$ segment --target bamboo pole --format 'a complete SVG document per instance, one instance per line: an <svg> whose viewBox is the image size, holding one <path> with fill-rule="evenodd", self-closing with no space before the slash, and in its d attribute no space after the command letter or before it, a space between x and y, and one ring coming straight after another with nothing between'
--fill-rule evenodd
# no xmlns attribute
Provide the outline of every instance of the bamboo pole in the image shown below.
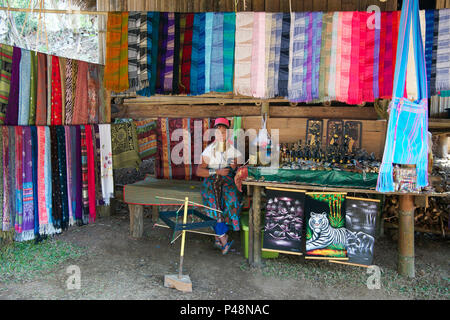
<svg viewBox="0 0 450 320"><path fill-rule="evenodd" d="M182 275L182 269L184 257L185 237L186 232L184 229L182 232L181 249L180 256L180 260L179 273L178 278L181 279ZM187 222L187 218L188 204L189 202L188 197L185 197L184 209L183 224L185 225Z"/></svg>
<svg viewBox="0 0 450 320"><path fill-rule="evenodd" d="M399 195L399 227L398 250L398 271L400 275L411 277L415 277L414 260L414 195Z"/></svg>
<svg viewBox="0 0 450 320"><path fill-rule="evenodd" d="M2 11L21 12L36 13L34 14L45 13L66 14L75 14L96 15L107 15L109 11L96 11L74 10L69 10L47 9L42 9L20 8L16 8L0 7L1 12Z"/></svg>

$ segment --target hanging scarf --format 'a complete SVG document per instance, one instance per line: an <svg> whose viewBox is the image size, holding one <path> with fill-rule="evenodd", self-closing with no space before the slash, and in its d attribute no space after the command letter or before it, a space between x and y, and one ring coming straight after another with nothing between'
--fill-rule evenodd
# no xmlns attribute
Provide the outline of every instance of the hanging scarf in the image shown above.
<svg viewBox="0 0 450 320"><path fill-rule="evenodd" d="M17 125L18 123L19 96L20 68L19 70L20 65L21 55L21 49L17 47L14 47L13 50L12 60L10 90L8 100L8 106L6 111L6 115L5 124L10 125Z"/></svg>
<svg viewBox="0 0 450 320"><path fill-rule="evenodd" d="M306 37L307 41L306 42L304 64L303 70L305 79L306 81L303 82L303 90L306 94L306 98L305 101L312 101L312 69L313 47L312 45L313 41L313 32L312 28L313 24L312 16L312 12L308 12L306 16L307 20L306 21L306 31L307 35Z"/></svg>
<svg viewBox="0 0 450 320"><path fill-rule="evenodd" d="M121 92L126 90L129 88L128 77L128 17L129 12L123 12L119 13L115 12L109 12L107 21L106 54L105 77L105 88L117 92Z"/></svg>
<svg viewBox="0 0 450 320"><path fill-rule="evenodd" d="M10 126L12 127L8 127L9 133L9 171L8 182L9 190L8 196L10 199L9 203L10 221L10 227L13 231L15 227L16 209L16 183L17 185L16 168L17 163L16 160L16 155L17 151L16 146L16 132L15 127Z"/></svg>
<svg viewBox="0 0 450 320"><path fill-rule="evenodd" d="M291 101L306 101L306 93L303 86L306 82L305 78L306 74L305 69L307 56L307 47L308 37L306 28L308 20L308 13L300 12L292 12L291 15L290 34L289 68L288 75L289 73L288 82L288 99Z"/></svg>
<svg viewBox="0 0 450 320"><path fill-rule="evenodd" d="M104 123L110 121L110 119L106 120L106 106L105 102L106 96L106 92L104 86L102 85L104 76L104 67L100 65L98 68L98 81L99 85L98 104L99 102L98 109L98 123Z"/></svg>
<svg viewBox="0 0 450 320"><path fill-rule="evenodd" d="M37 126L30 126L31 139L32 159L32 175L33 197L33 204L34 226L34 234L35 238L39 238L39 218L38 185L38 147L37 130Z"/></svg>
<svg viewBox="0 0 450 320"><path fill-rule="evenodd" d="M60 68L59 64L59 60L57 56L52 56L52 64L51 93L52 91L51 98L51 125L62 125L62 100L61 81Z"/></svg>
<svg viewBox="0 0 450 320"><path fill-rule="evenodd" d="M88 66L87 80L88 94L88 101L87 108L88 118L87 123L98 123L98 108L99 104L98 97L100 83L98 77L98 71L99 65L89 63Z"/></svg>
<svg viewBox="0 0 450 320"><path fill-rule="evenodd" d="M52 56L50 55L46 55L47 61L47 82L48 80L47 87L47 110L46 112L47 116L46 123L47 125L51 125L51 118L52 112L51 114L52 107L51 103L52 89L52 85L51 81L52 77Z"/></svg>
<svg viewBox="0 0 450 320"><path fill-rule="evenodd" d="M265 71L265 12L254 12L254 20L252 38L252 50L251 73L251 82L252 96L259 98L265 98L265 93L264 80L266 76Z"/></svg>
<svg viewBox="0 0 450 320"><path fill-rule="evenodd" d="M3 194L1 206L2 206L2 214L3 214L1 222L1 231L8 232L10 229L10 224L11 220L10 217L11 213L10 208L11 208L10 204L11 200L10 193L11 188L10 181L10 170L9 157L10 153L9 142L9 129L5 126L1 126L2 144L2 188L2 194Z"/></svg>
<svg viewBox="0 0 450 320"><path fill-rule="evenodd" d="M434 11L436 10L426 10L425 14L426 24L426 28L425 26L426 31L425 50L426 68L427 72L427 80L428 96L431 96L431 86L430 88L432 58L433 52L433 47L434 25Z"/></svg>
<svg viewBox="0 0 450 320"><path fill-rule="evenodd" d="M336 100L336 80L337 82L336 73L337 56L338 30L338 26L339 16L338 12L333 12L332 27L331 47L330 51L331 55L330 64L329 81L324 85L328 87L328 94L329 100Z"/></svg>
<svg viewBox="0 0 450 320"><path fill-rule="evenodd" d="M20 74L19 95L19 104L18 121L18 125L28 125L29 113L30 91L30 84L31 62L31 55L29 50L22 49L20 65L19 70Z"/></svg>
<svg viewBox="0 0 450 320"><path fill-rule="evenodd" d="M264 86L265 98L267 98L269 94L269 70L270 58L271 46L270 48L271 42L271 38L273 30L272 28L273 14L271 13L266 12L265 17L265 65L264 67L266 76L264 80Z"/></svg>
<svg viewBox="0 0 450 320"><path fill-rule="evenodd" d="M62 57L59 57L60 72L61 92L61 124L64 125L65 123L65 104L66 84L66 78L65 74L66 68L66 63L67 59Z"/></svg>
<svg viewBox="0 0 450 320"><path fill-rule="evenodd" d="M68 196L67 184L66 151L66 147L65 126L57 126L56 129L57 143L58 173L59 181L56 182L59 184L60 197L61 201L61 226L62 230L66 230L69 224L69 219Z"/></svg>
<svg viewBox="0 0 450 320"><path fill-rule="evenodd" d="M364 73L364 77L363 84L364 82L363 95L363 101L369 102L374 101L373 81L374 67L375 38L375 29L372 25L370 29L367 25L368 24L367 20L371 19L375 13L372 14L368 13L366 19L361 23L364 23L365 45L364 53L365 60Z"/></svg>
<svg viewBox="0 0 450 320"><path fill-rule="evenodd" d="M360 63L360 29L361 31L360 23L361 25L360 16L361 18L360 12L354 12L353 17L351 29L352 29L351 40L351 58L350 56L351 63L349 73L349 82L347 103L352 104L360 104L362 101L362 95L361 91L359 87L360 81L360 69L359 71Z"/></svg>
<svg viewBox="0 0 450 320"><path fill-rule="evenodd" d="M173 95L177 95L179 94L180 72L180 13L176 12L175 14L174 27L175 25L174 44L174 61L173 74L172 89L172 93Z"/></svg>
<svg viewBox="0 0 450 320"><path fill-rule="evenodd" d="M86 126L80 124L81 131L80 136L81 166L82 188L82 218L83 224L89 224L89 194L88 190L89 186L88 175L88 160L87 147Z"/></svg>
<svg viewBox="0 0 450 320"><path fill-rule="evenodd" d="M49 125L45 129L45 180L46 208L48 215L48 234L54 234L61 233L61 229L56 227L56 225L59 225L58 221L54 221L55 217L54 213L53 202L54 191L56 186L53 185L53 176L58 174L58 170L53 174L52 171L52 147L51 143L52 139Z"/></svg>
<svg viewBox="0 0 450 320"><path fill-rule="evenodd" d="M103 206L104 204L101 187L101 166L100 159L101 161L100 142L100 135L99 128L98 124L94 124L96 125L93 125L93 142L94 152L95 174L95 193L96 205L99 206Z"/></svg>
<svg viewBox="0 0 450 320"><path fill-rule="evenodd" d="M206 12L205 15L205 61L204 59L205 67L205 93L210 92L211 64L211 58L213 38L213 26L214 12Z"/></svg>
<svg viewBox="0 0 450 320"><path fill-rule="evenodd" d="M436 91L438 92L442 90L450 90L450 9L443 9L439 10L439 14L438 45L437 49L436 70Z"/></svg>
<svg viewBox="0 0 450 320"><path fill-rule="evenodd" d="M322 26L323 12L313 12L312 15L313 22L312 29L312 36L313 34L312 41L312 68L311 91L311 100L319 100L319 84L320 62L320 56L322 32Z"/></svg>
<svg viewBox="0 0 450 320"><path fill-rule="evenodd" d="M380 32L379 53L379 61L377 75L378 73L378 81L379 95L380 99L383 95L384 91L383 85L384 87L385 60L389 59L386 55L386 42L387 34L390 28L387 22L388 17L387 16L388 12L381 12L380 17L380 28L382 28L383 32Z"/></svg>
<svg viewBox="0 0 450 320"><path fill-rule="evenodd" d="M212 35L213 39L211 53L211 71L210 86L210 90L214 92L218 92L223 91L224 84L223 61L224 44L223 39L223 35L224 13L215 12L213 19L213 28Z"/></svg>
<svg viewBox="0 0 450 320"><path fill-rule="evenodd" d="M267 73L267 89L266 94L268 99L278 95L278 81L277 83L278 76L279 60L279 56L281 37L281 30L282 14L278 13L271 13L271 31L269 49L269 59Z"/></svg>
<svg viewBox="0 0 450 320"><path fill-rule="evenodd" d="M205 47L204 48L205 40L205 13L198 13L194 15L193 32L192 46L191 59L191 65L190 76L191 80L190 85L190 90L192 95L198 95L204 93L205 71L204 63Z"/></svg>
<svg viewBox="0 0 450 320"><path fill-rule="evenodd" d="M47 211L46 200L46 191L45 187L46 183L45 178L45 165L46 155L45 153L46 137L45 135L46 127L40 125L37 129L38 152L37 161L37 165L38 183L37 187L38 193L38 201L39 223L39 235L48 234L48 218L49 212Z"/></svg>
<svg viewBox="0 0 450 320"><path fill-rule="evenodd" d="M165 54L164 77L164 93L169 94L172 92L173 77L174 61L174 55L175 33L175 17L173 12L167 14L167 37Z"/></svg>
<svg viewBox="0 0 450 320"><path fill-rule="evenodd" d="M380 58L379 54L380 50L380 29L379 27L375 27L374 36L374 55L373 76L373 91L374 99L379 98L378 76L378 67L380 62ZM380 21L381 19L381 12L375 12L375 21Z"/></svg>
<svg viewBox="0 0 450 320"><path fill-rule="evenodd" d="M138 39L138 71L138 89L144 90L144 89L149 87L150 83L151 75L151 51L152 21L152 12L144 12L140 14L139 28L140 28Z"/></svg>
<svg viewBox="0 0 450 320"><path fill-rule="evenodd" d="M184 30L183 49L181 67L181 81L180 94L190 94L190 80L191 58L192 48L193 26L194 14L190 13L186 13L186 22Z"/></svg>
<svg viewBox="0 0 450 320"><path fill-rule="evenodd" d="M436 85L437 63L437 57L439 34L439 19L440 13L439 15L440 10L435 10L434 13L434 26L433 39L432 60L431 68L430 85L430 94L431 96L436 95Z"/></svg>
<svg viewBox="0 0 450 320"><path fill-rule="evenodd" d="M72 151L74 147L71 142L72 140L71 127L67 126L64 126L66 155L66 188L67 192L68 212L69 217L68 218L68 225L73 226L75 221L74 212L72 205L72 200L73 202L72 196L73 192L72 191L73 187L72 170Z"/></svg>
<svg viewBox="0 0 450 320"><path fill-rule="evenodd" d="M386 99L390 99L392 96L392 90L394 70L394 64L393 64L396 48L394 49L393 43L394 37L398 35L398 31L396 28L394 31L394 21L396 16L396 12L387 12L382 14L382 26L385 26L385 32L381 32L380 57L380 65L379 70L380 78L379 82L380 92L380 98Z"/></svg>
<svg viewBox="0 0 450 320"><path fill-rule="evenodd" d="M38 53L37 56L38 67L37 72L37 86L36 109L36 125L46 125L47 117L47 62L46 55L42 53ZM67 78L66 81L66 91L67 89L67 83L72 81L70 74L66 73ZM66 111L68 107L67 95L66 98ZM67 61L72 61L71 59Z"/></svg>
<svg viewBox="0 0 450 320"><path fill-rule="evenodd" d="M88 203L89 217L88 219L89 223L95 222L96 216L96 205L95 182L95 168L94 157L93 138L92 125L85 125L86 139L86 155L87 177L87 183Z"/></svg>
<svg viewBox="0 0 450 320"><path fill-rule="evenodd" d="M223 38L223 44L224 48L223 53L223 69L224 87L218 92L233 92L233 81L234 73L233 75L234 67L234 57L235 47L234 49L235 41L235 25L236 17L234 12L224 12Z"/></svg>
<svg viewBox="0 0 450 320"><path fill-rule="evenodd" d="M65 115L64 113L65 120L65 124L72 124L73 114L74 98L73 94L76 87L76 82L73 78L74 74L74 66L75 60L67 59L66 64L66 70L65 74L66 78L65 93Z"/></svg>
<svg viewBox="0 0 450 320"><path fill-rule="evenodd" d="M343 23L342 25L343 12L338 12L337 23L337 35L336 56L336 81L335 85L336 100L340 101L339 100L341 96L341 74L342 44L342 39Z"/></svg>
<svg viewBox="0 0 450 320"><path fill-rule="evenodd" d="M37 64L38 66L37 57L37 52L32 52L31 55L31 67L30 72L31 70L30 79L30 91L29 112L28 125L35 125L36 121L36 114L37 92Z"/></svg>
<svg viewBox="0 0 450 320"><path fill-rule="evenodd" d="M252 45L254 12L236 12L236 24L235 63L235 67L234 71L235 75L234 86L234 93L237 95L250 96L252 95L251 80L252 47ZM211 78L213 75L211 71Z"/></svg>
<svg viewBox="0 0 450 320"><path fill-rule="evenodd" d="M19 234L21 234L23 230L23 131L21 126L14 127L15 131L15 188L15 210L15 223L16 241L19 241L21 239Z"/></svg>
<svg viewBox="0 0 450 320"><path fill-rule="evenodd" d="M289 13L283 13L282 30L280 52L280 60L278 82L278 88L279 96L286 97L288 96L288 90L289 68L289 57L290 31L291 17Z"/></svg>
<svg viewBox="0 0 450 320"><path fill-rule="evenodd" d="M319 99L324 100L328 100L328 86L330 74L331 47L332 41L332 29L333 13L328 12L323 15L322 24L320 58L319 83Z"/></svg>
<svg viewBox="0 0 450 320"><path fill-rule="evenodd" d="M3 126L0 126L0 175L1 173L0 182L0 236L2 232L3 211L4 193L3 186L4 174L3 155L5 151L4 149L3 142L3 129L2 131Z"/></svg>
<svg viewBox="0 0 450 320"><path fill-rule="evenodd" d="M50 126L51 151L51 155L52 185L52 218L53 226L57 229L62 228L62 199L61 194L62 194L60 182L60 174L58 156L58 144L57 137L56 126Z"/></svg>
<svg viewBox="0 0 450 320"><path fill-rule="evenodd" d="M111 139L111 124L100 124L99 127L100 136L101 172L101 182L103 199L106 205L109 205L110 201L110 198L114 197L114 192L113 169Z"/></svg>
<svg viewBox="0 0 450 320"><path fill-rule="evenodd" d="M77 225L83 225L83 198L82 191L83 187L82 170L81 140L81 126L74 126L74 132L73 137L72 146L75 146L74 151L76 152L72 155L73 165L73 173L72 177L75 188L74 189L74 196L71 198L76 202L71 205L75 208L75 218Z"/></svg>
<svg viewBox="0 0 450 320"><path fill-rule="evenodd" d="M11 73L12 65L13 47L1 43L0 52L0 124L4 124L6 115L6 111L8 103L8 99L10 94L10 89Z"/></svg>
<svg viewBox="0 0 450 320"><path fill-rule="evenodd" d="M156 90L157 75L158 67L158 54L159 32L160 16L160 12L153 12L152 22L151 39L152 41L151 48L151 67L150 86L150 91L151 95L155 94Z"/></svg>
<svg viewBox="0 0 450 320"><path fill-rule="evenodd" d="M35 235L34 208L34 196L33 173L32 148L31 128L28 125L23 128L23 203L23 225L22 232L20 236L21 241L25 241L34 239Z"/></svg>
<svg viewBox="0 0 450 320"><path fill-rule="evenodd" d="M141 12L129 11L128 24L128 74L129 90L136 90L139 85L138 71L139 67L139 62L138 53L140 50L140 34L142 33L145 40L145 51L147 46L146 43L146 29L144 34L140 29L141 16ZM146 23L146 13L143 13L144 20ZM144 52L145 60L146 63L146 52Z"/></svg>
<svg viewBox="0 0 450 320"><path fill-rule="evenodd" d="M75 100L73 108L72 124L84 124L88 122L88 63L83 61L79 61L77 69L77 80L76 85Z"/></svg>
<svg viewBox="0 0 450 320"><path fill-rule="evenodd" d="M167 15L161 12L160 16L158 32L159 33L158 40L158 55L156 87L156 93L160 94L164 94L164 78L165 58L165 54L167 43Z"/></svg>
<svg viewBox="0 0 450 320"><path fill-rule="evenodd" d="M338 86L339 90L339 94L337 96L337 100L344 102L347 102L348 98L350 76L351 56L352 21L353 17L353 12L342 12L342 18L341 39L340 43L341 57L339 65L340 65L340 81Z"/></svg>

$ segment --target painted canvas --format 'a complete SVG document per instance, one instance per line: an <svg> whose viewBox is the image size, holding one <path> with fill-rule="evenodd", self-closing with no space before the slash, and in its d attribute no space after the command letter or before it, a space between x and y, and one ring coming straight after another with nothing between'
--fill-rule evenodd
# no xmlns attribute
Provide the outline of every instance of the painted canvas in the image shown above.
<svg viewBox="0 0 450 320"><path fill-rule="evenodd" d="M346 202L346 228L349 234L347 241L347 253L349 258L349 262L366 265L371 265L373 260L373 253L375 240L376 220L379 207L379 200L357 198L347 197Z"/></svg>
<svg viewBox="0 0 450 320"><path fill-rule="evenodd" d="M347 255L347 231L345 228L345 203L346 193L306 193L305 207L306 217L306 256L335 258L336 259L346 259Z"/></svg>
<svg viewBox="0 0 450 320"><path fill-rule="evenodd" d="M301 254L302 250L302 235L304 216L304 204L305 196L304 192L290 191L287 189L272 189L266 188L267 201L263 243L263 250L267 249L286 253Z"/></svg>

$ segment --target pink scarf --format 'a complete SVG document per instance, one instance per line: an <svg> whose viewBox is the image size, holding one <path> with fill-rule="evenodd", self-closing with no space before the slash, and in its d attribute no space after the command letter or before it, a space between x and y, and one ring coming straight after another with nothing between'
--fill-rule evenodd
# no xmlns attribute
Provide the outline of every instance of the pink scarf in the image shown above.
<svg viewBox="0 0 450 320"><path fill-rule="evenodd" d="M351 49L351 61L349 82L348 95L347 103L352 104L360 104L362 101L362 94L360 88L360 74L359 76L360 68L360 50L361 42L360 37L361 21L360 16L361 18L360 12L354 12L352 23Z"/></svg>
<svg viewBox="0 0 450 320"><path fill-rule="evenodd" d="M258 98L265 98L265 88L264 83L266 75L265 74L265 12L255 12L254 17L252 49L251 74L251 84L252 96Z"/></svg>
<svg viewBox="0 0 450 320"><path fill-rule="evenodd" d="M364 51L365 60L364 69L361 69L361 74L365 73L364 74L364 78L363 96L363 101L370 102L374 101L373 82L374 55L375 37L375 28L367 28L367 21L372 14L374 15L376 13L364 13L366 17L365 21L363 21L365 29L364 33L366 38L365 45L365 53Z"/></svg>
<svg viewBox="0 0 450 320"><path fill-rule="evenodd" d="M336 100L339 100L339 97L341 97L341 64L342 52L341 54L342 48L342 13L344 12L338 12L338 18L337 39L336 60L336 73L335 80L336 78L335 86L335 90Z"/></svg>
<svg viewBox="0 0 450 320"><path fill-rule="evenodd" d="M38 208L39 218L40 232L43 233L42 227L46 226L48 223L48 219L46 205L45 170L45 160L46 156L45 151L45 126L38 126L37 129L38 151Z"/></svg>
<svg viewBox="0 0 450 320"><path fill-rule="evenodd" d="M342 12L342 19L340 20L342 24L341 41L341 52L340 75L341 79L339 84L340 86L337 97L337 101L347 102L348 98L350 75L351 58L352 46L352 26L353 12Z"/></svg>
<svg viewBox="0 0 450 320"><path fill-rule="evenodd" d="M86 135L87 156L88 176L88 184L89 206L89 223L95 222L96 216L96 204L95 181L95 166L93 144L92 125L85 125Z"/></svg>

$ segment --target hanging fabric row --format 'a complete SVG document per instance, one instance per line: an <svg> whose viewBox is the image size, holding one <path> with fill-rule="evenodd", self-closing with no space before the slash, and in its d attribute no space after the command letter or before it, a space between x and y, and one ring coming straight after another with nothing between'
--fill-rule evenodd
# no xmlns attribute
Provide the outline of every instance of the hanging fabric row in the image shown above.
<svg viewBox="0 0 450 320"><path fill-rule="evenodd" d="M377 98L391 98L400 15L400 11L372 13L347 11L343 12L293 12L289 13L243 12L172 13L168 12L126 12L109 14L107 28L107 56L105 70L105 87L116 92L129 91L146 96L157 94L179 94L196 95L212 92L233 92L238 95L260 98L284 97L293 102L317 102L335 100L351 104L373 101ZM421 11L421 23L427 57L427 77L432 95L450 89L449 40L449 23L450 9ZM418 97L413 81L407 81L407 92L409 97ZM414 74L414 62L411 58L407 68Z"/></svg>
<svg viewBox="0 0 450 320"><path fill-rule="evenodd" d="M0 124L13 125L72 125L106 123L105 100L105 92L103 84L104 66L81 61L49 55L3 44L0 45Z"/></svg>
<svg viewBox="0 0 450 320"><path fill-rule="evenodd" d="M0 146L2 150L0 158L0 232L7 233L13 232L15 241L32 240L41 236L59 233L73 225L80 225L95 222L96 216L96 206L109 205L114 189L111 138L111 127L108 123L98 125L48 126L0 126Z"/></svg>

